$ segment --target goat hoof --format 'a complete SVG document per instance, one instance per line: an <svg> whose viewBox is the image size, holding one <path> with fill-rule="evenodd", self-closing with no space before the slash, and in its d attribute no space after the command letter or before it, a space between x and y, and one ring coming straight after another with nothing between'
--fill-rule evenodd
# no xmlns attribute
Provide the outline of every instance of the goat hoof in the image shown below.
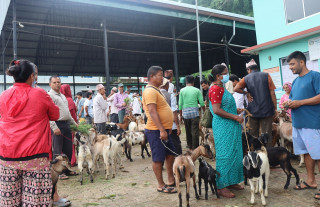
<svg viewBox="0 0 320 207"><path fill-rule="evenodd" d="M148 157L151 157L150 153L149 155L148 153Z"/></svg>
<svg viewBox="0 0 320 207"><path fill-rule="evenodd" d="M80 181L80 184L83 185L83 183L84 182Z"/></svg>
<svg viewBox="0 0 320 207"><path fill-rule="evenodd" d="M145 159L144 155L143 157L142 155L142 159Z"/></svg>
<svg viewBox="0 0 320 207"><path fill-rule="evenodd" d="M131 160L130 158L130 162L133 162L132 158Z"/></svg>

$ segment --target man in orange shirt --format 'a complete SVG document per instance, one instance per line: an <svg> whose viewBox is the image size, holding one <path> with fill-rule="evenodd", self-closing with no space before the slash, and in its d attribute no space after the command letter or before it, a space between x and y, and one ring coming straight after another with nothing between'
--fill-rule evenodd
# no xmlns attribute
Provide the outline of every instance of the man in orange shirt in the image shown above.
<svg viewBox="0 0 320 207"><path fill-rule="evenodd" d="M252 136L257 137L259 136L259 131L265 134L266 132L269 136L267 146L270 147L272 146L271 138L273 117L276 114L277 106L275 91L275 86L270 75L268 73L260 72L258 65L252 60L247 64L247 69L248 75L246 76L235 86L234 91L243 94L251 93L252 99L248 98L249 101L247 109L252 115L252 117L249 117L250 123L250 128L251 128L249 132ZM246 87L247 91L242 90Z"/></svg>
<svg viewBox="0 0 320 207"><path fill-rule="evenodd" d="M173 167L174 157L172 152L168 148L175 152L175 149L172 141L170 135L173 122L173 114L170 107L166 101L163 95L159 89L163 82L163 71L161 67L157 66L153 66L148 69L147 77L148 75L148 84L145 89L142 96L143 100L143 104L148 120L145 129L145 135L148 140L149 141L152 153L152 167L158 182L157 191L165 193L176 193L177 191L173 188L175 184L174 185ZM168 185L164 184L162 173L162 165L165 160L168 178Z"/></svg>

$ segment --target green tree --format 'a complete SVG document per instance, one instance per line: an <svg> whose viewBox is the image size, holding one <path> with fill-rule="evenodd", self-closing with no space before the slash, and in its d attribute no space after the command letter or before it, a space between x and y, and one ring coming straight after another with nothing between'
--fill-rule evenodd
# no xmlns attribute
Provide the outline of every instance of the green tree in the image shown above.
<svg viewBox="0 0 320 207"><path fill-rule="evenodd" d="M201 6L219 10L230 12L234 13L241 14L249 16L253 16L252 0L198 0L198 5ZM172 0L174 1L191 4L195 4L195 0Z"/></svg>

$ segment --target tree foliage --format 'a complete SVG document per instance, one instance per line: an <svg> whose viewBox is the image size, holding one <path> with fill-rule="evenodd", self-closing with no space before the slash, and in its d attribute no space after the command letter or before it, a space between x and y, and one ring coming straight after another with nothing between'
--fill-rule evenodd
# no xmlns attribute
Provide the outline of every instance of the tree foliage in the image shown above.
<svg viewBox="0 0 320 207"><path fill-rule="evenodd" d="M253 16L252 0L198 0L198 5L201 6L214 9L230 12L234 13L241 14L249 16ZM195 4L195 0L172 0L174 1L191 4Z"/></svg>

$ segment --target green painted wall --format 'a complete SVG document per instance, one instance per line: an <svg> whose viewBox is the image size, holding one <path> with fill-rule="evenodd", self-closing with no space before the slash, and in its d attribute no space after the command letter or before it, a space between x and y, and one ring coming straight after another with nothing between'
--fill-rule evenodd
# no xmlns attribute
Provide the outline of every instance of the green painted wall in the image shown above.
<svg viewBox="0 0 320 207"><path fill-rule="evenodd" d="M318 26L320 25L320 13L318 13L288 24L286 22L286 14L284 6L284 0L253 0L253 6L255 23L257 40L257 44L265 43L266 42L286 36ZM319 0L319 4L320 4L320 0Z"/></svg>

